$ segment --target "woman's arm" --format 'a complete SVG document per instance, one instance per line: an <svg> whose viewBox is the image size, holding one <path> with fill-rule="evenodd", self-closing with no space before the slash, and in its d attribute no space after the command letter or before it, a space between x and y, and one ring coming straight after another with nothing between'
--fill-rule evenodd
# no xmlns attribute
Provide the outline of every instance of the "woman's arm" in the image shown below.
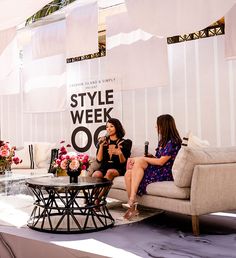
<svg viewBox="0 0 236 258"><path fill-rule="evenodd" d="M123 148L121 144L122 142L118 144L117 153L118 154L120 163L122 163L126 162L126 159L121 149Z"/></svg>
<svg viewBox="0 0 236 258"><path fill-rule="evenodd" d="M144 159L148 164L152 165L156 165L163 166L173 155L176 151L176 144L175 144L171 141L169 141L162 149L158 149L160 152L160 158L154 157L144 157Z"/></svg>
<svg viewBox="0 0 236 258"><path fill-rule="evenodd" d="M98 162L101 162L103 158L103 146L100 144L98 148L98 149L97 153L96 158Z"/></svg>
<svg viewBox="0 0 236 258"><path fill-rule="evenodd" d="M161 156L160 158L156 158L144 157L144 159L148 164L153 165L157 165L162 166L172 157L170 156Z"/></svg>
<svg viewBox="0 0 236 258"><path fill-rule="evenodd" d="M103 159L103 148L105 144L107 144L106 140L104 140L100 142L97 153L96 158L98 162L101 162Z"/></svg>

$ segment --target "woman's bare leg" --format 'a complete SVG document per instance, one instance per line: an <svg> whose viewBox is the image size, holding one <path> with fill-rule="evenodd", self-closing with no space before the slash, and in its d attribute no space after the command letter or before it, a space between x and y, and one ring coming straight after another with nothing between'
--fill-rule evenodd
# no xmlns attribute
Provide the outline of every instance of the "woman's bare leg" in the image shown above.
<svg viewBox="0 0 236 258"><path fill-rule="evenodd" d="M95 171L92 175L92 177L101 178L103 178L103 173L102 172L97 170L98 171Z"/></svg>
<svg viewBox="0 0 236 258"><path fill-rule="evenodd" d="M144 175L144 170L147 168L148 164L142 157L136 159L133 167L131 173L131 185L130 198L129 198L131 202L134 202L136 200L136 196L138 188L142 179Z"/></svg>
<svg viewBox="0 0 236 258"><path fill-rule="evenodd" d="M108 169L105 176L103 177L105 178L112 181L115 177L119 176L119 172L115 169ZM98 200L101 200L102 196L104 196L107 190L107 188L103 188L102 190L97 197L98 198L97 203L101 201Z"/></svg>
<svg viewBox="0 0 236 258"><path fill-rule="evenodd" d="M128 201L130 199L131 189L131 176L132 170L127 170L124 176L125 177L125 181L126 189L128 197Z"/></svg>
<svg viewBox="0 0 236 258"><path fill-rule="evenodd" d="M119 172L115 169L108 169L105 176L104 177L104 178L108 178L107 179L112 181L115 177L119 176Z"/></svg>

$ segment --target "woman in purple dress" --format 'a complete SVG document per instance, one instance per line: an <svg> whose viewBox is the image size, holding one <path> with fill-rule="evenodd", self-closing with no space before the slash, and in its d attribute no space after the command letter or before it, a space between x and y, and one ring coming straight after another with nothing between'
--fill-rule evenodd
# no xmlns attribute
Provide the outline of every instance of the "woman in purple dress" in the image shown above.
<svg viewBox="0 0 236 258"><path fill-rule="evenodd" d="M132 167L126 171L125 176L125 182L129 200L127 204L123 205L129 208L127 212L125 213L124 218L129 220L138 214L136 197L137 193L140 197L141 196L146 193L146 188L148 184L159 181L173 181L172 171L172 167L176 156L181 146L182 141L179 135L178 131L176 127L174 118L168 114L158 116L157 121L157 131L159 140L155 156L149 154L145 157L138 157L130 158L129 163Z"/></svg>

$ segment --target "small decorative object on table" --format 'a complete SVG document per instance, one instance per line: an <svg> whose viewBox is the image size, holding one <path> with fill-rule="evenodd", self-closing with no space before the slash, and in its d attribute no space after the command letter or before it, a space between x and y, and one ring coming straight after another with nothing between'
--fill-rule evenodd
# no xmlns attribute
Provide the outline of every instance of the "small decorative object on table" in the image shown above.
<svg viewBox="0 0 236 258"><path fill-rule="evenodd" d="M72 145L68 144L65 146L67 147L63 146L59 149L58 158L55 159L53 163L53 168L54 168L57 175L58 175L65 171L70 178L70 183L78 183L78 177L80 174L82 170L87 170L90 164L89 157L87 154L79 154L75 152L68 152L67 148L72 147L70 146ZM62 141L61 144L65 143L66 142Z"/></svg>
<svg viewBox="0 0 236 258"><path fill-rule="evenodd" d="M11 171L11 164L13 163L18 164L22 162L23 161L18 158L20 157L16 157L15 154L16 147L11 147L9 143L10 142L5 142L0 140L0 174L5 174L6 171Z"/></svg>

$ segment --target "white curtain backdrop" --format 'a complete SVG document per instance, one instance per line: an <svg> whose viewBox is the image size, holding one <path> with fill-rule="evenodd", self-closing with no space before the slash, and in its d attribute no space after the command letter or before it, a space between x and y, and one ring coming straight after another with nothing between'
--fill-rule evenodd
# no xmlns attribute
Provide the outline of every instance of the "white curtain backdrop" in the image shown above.
<svg viewBox="0 0 236 258"><path fill-rule="evenodd" d="M55 112L66 110L66 62L64 54L47 57L39 59L32 60L32 54L30 45L24 48L23 75L24 102L24 111L32 113L37 112Z"/></svg>
<svg viewBox="0 0 236 258"><path fill-rule="evenodd" d="M62 21L54 22L47 25L37 27L37 28L31 30L32 54L33 58L34 59L41 58L59 54L65 53L66 37L65 24L65 20Z"/></svg>
<svg viewBox="0 0 236 258"><path fill-rule="evenodd" d="M107 44L108 48L106 57L101 59L101 64L102 74L114 74L114 72L119 75L123 82L123 90L148 87L160 86L164 86L168 84L168 64L167 45L166 38L160 38L154 37L147 33L146 33L134 26L126 13L123 14L115 15L107 19Z"/></svg>
<svg viewBox="0 0 236 258"><path fill-rule="evenodd" d="M236 25L236 3L231 10L226 14L225 19L225 57L228 59L235 59L236 57L236 29L235 31Z"/></svg>
<svg viewBox="0 0 236 258"><path fill-rule="evenodd" d="M225 35L168 45L169 64L170 74L170 83L165 87L150 87L121 91L123 112L122 117L122 122L126 131L126 137L132 139L134 146L138 145L142 146L147 139L150 143L150 151L154 151L157 141L157 135L155 127L156 117L161 114L168 113L172 114L175 118L181 137L191 130L196 136L209 141L211 146L236 146L236 64L235 60L225 61L224 51ZM19 146L25 141L45 141L57 143L63 139L70 143L70 136L73 129L71 126L71 116L69 111L49 113L24 113L22 109L23 102L18 95L10 95L6 96L0 96L1 139L8 140L13 144ZM83 76L81 80L101 74L101 61L104 57L100 58L88 60L76 63L75 77L70 81L72 83ZM42 106L48 99L41 99ZM142 74L139 74L141 80ZM94 151L90 154L94 155Z"/></svg>
<svg viewBox="0 0 236 258"><path fill-rule="evenodd" d="M15 29L11 29L7 31L5 31L0 33L0 49L2 50L0 56L0 95L14 94L19 93L20 88L19 73L19 55L16 36Z"/></svg>
<svg viewBox="0 0 236 258"><path fill-rule="evenodd" d="M68 58L75 57L98 52L98 10L97 1L93 1L93 2L86 5L79 6L71 11L66 18L66 52Z"/></svg>
<svg viewBox="0 0 236 258"><path fill-rule="evenodd" d="M236 0L162 0L125 0L129 16L135 24L138 27L154 35L170 37L171 36L187 34L198 31L205 28L223 17L230 9L235 4Z"/></svg>

